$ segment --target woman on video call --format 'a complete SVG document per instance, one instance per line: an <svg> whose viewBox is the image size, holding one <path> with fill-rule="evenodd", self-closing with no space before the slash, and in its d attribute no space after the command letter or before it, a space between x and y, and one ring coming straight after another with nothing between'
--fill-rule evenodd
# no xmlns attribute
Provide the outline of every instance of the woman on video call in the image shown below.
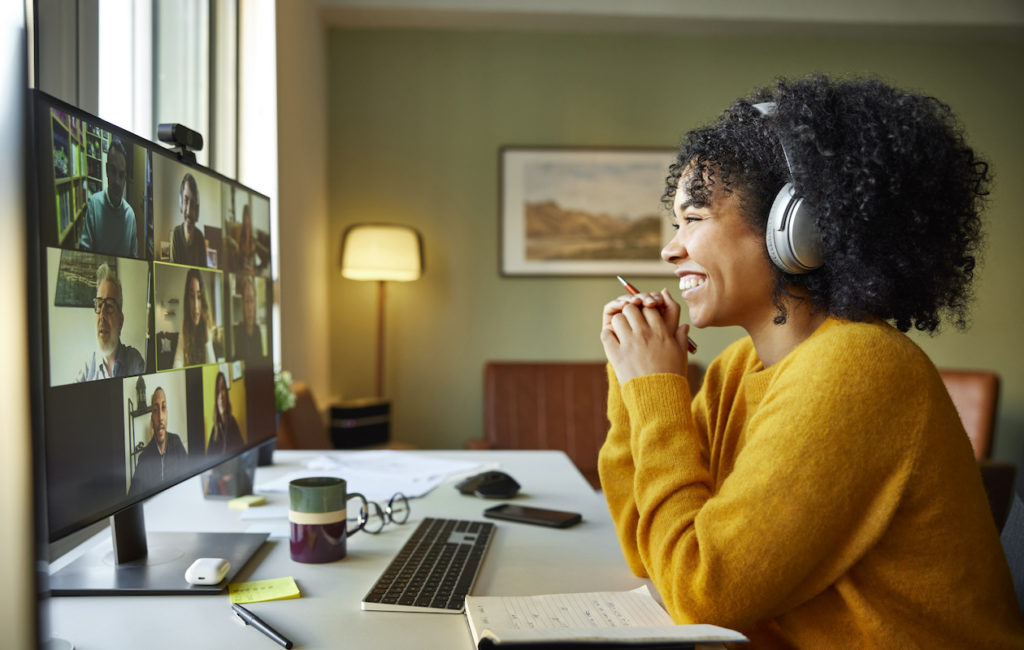
<svg viewBox="0 0 1024 650"><path fill-rule="evenodd" d="M209 436L206 453L210 455L224 455L242 447L244 443L239 425L232 412L228 382L223 372L218 372L215 379L214 420Z"/></svg>
<svg viewBox="0 0 1024 650"><path fill-rule="evenodd" d="M987 166L966 143L952 111L939 101L868 79L843 81L819 77L779 82L736 101L711 125L688 132L667 180L665 201L672 206L676 233L661 254L674 270L694 328L740 326L748 333L713 360L693 400L686 378L688 325L679 326L680 306L668 291L620 297L604 307L601 340L609 361L608 436L599 456L601 481L625 556L633 572L652 579L677 623L713 623L743 631L757 648L1023 648L1024 626L998 536L967 435L934 364L905 333L912 328L933 334L944 319L964 328L981 234L980 212L990 179ZM766 226L776 195L790 181L804 204L786 214L785 227L804 233L795 252L768 253Z"/></svg>
<svg viewBox="0 0 1024 650"><path fill-rule="evenodd" d="M178 368L201 364L212 363L216 361L213 345L210 318L209 302L206 289L198 269L192 268L187 271L184 294L182 326L175 352L173 367Z"/></svg>

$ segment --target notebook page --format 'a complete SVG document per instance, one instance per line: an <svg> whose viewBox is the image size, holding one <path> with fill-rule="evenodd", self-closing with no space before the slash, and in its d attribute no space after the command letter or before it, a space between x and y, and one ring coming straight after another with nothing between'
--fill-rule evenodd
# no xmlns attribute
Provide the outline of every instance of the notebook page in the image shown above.
<svg viewBox="0 0 1024 650"><path fill-rule="evenodd" d="M511 641L571 639L581 640L604 639L659 639L666 638L692 640L744 640L743 636L730 630L707 625L676 626L645 586L628 592L602 592L515 597L466 597L466 611L475 643L483 636L502 641Z"/></svg>

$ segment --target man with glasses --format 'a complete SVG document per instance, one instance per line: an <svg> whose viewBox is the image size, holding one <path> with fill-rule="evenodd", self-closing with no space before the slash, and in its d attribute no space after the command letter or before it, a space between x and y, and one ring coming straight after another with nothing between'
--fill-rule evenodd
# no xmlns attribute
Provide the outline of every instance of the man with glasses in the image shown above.
<svg viewBox="0 0 1024 650"><path fill-rule="evenodd" d="M76 378L77 382L88 381L141 374L145 372L145 360L136 348L121 343L120 335L124 322L124 314L122 310L122 288L116 272L105 263L97 268L97 292L93 302L96 319L96 336L97 346Z"/></svg>
<svg viewBox="0 0 1024 650"><path fill-rule="evenodd" d="M137 257L136 220L133 210L124 197L127 178L127 168L128 158L126 148L121 140L116 136L111 139L107 154L106 169L107 189L96 192L89 197L86 204L84 224L79 244L81 249L125 257Z"/></svg>

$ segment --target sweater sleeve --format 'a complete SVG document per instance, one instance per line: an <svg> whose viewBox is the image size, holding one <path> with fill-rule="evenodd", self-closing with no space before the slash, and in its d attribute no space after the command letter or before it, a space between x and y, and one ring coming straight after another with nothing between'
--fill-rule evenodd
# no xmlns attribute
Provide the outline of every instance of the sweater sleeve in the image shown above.
<svg viewBox="0 0 1024 650"><path fill-rule="evenodd" d="M608 404L607 411L610 427L608 434L599 454L598 468L602 486L628 566L639 577L650 577L640 555L637 537L637 528L639 517L633 487L637 477L631 449L631 427L629 413L623 400L620 386L612 366L608 363ZM685 395L679 396L687 405L690 401L690 392L687 386ZM688 383L683 379L684 386Z"/></svg>
<svg viewBox="0 0 1024 650"><path fill-rule="evenodd" d="M825 589L852 566L881 535L894 512L915 458L909 447L915 427L906 414L922 406L913 402L913 391L879 390L879 386L895 386L895 377L880 377L899 364L875 364L871 373L869 359L824 358L829 347L823 345L770 375L753 405L739 398L714 424L711 454L685 401L686 380L674 375L652 375L635 378L622 387L622 399L633 425L630 446L636 551L677 623L714 623L742 630L757 621L781 615ZM621 524L626 506L619 505L616 523ZM717 477L711 473L713 455Z"/></svg>
<svg viewBox="0 0 1024 650"><path fill-rule="evenodd" d="M636 530L638 514L633 496L632 484L635 470L630 448L630 425L628 412L622 400L620 386L612 366L607 364L608 382L607 416L611 427L599 453L598 466L600 480L626 561L633 573L641 577L649 577L637 551Z"/></svg>

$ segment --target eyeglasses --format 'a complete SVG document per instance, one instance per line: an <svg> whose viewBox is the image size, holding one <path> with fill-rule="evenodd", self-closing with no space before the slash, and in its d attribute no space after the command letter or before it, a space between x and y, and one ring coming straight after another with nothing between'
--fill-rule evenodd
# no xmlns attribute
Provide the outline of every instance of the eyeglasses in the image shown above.
<svg viewBox="0 0 1024 650"><path fill-rule="evenodd" d="M112 315L118 312L121 308L119 303L114 298L93 298L94 312L97 314Z"/></svg>
<svg viewBox="0 0 1024 650"><path fill-rule="evenodd" d="M393 495L383 507L376 502L372 501L368 503L366 520L363 529L366 533L375 534L380 532L389 521L400 526L408 521L410 510L408 499L404 494L398 492ZM364 515L361 510L360 517Z"/></svg>

